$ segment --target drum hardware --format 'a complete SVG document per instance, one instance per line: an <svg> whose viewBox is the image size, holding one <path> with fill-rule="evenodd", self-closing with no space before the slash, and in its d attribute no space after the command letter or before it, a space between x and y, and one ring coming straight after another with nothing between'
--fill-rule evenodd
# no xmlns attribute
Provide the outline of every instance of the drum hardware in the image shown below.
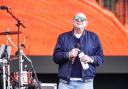
<svg viewBox="0 0 128 89"><path fill-rule="evenodd" d="M18 18L13 15L11 11L8 10L10 9L5 9L7 10L7 14L8 13L15 19L17 23L16 26L18 31L16 32L12 31L14 32L7 32L9 31L1 33L0 34L1 35L7 35L7 40L7 41L11 42L14 47L18 50L18 55L19 65L18 80L18 85L17 89L25 89L23 79L24 76L22 75L25 74L23 70L23 64L24 60L22 58L23 55L25 58L26 59L30 62L32 70L33 70L35 77L36 80L38 84L38 88L41 89L41 84L40 84L35 71L33 67L32 61L24 54L23 50L21 50L20 39L20 32L21 34L20 29L21 25L24 29L25 27L23 23L21 23L21 22ZM18 43L17 47L11 40L12 39L8 37L8 35L15 35L13 34L17 34L17 39ZM4 86L4 89L6 89L6 83ZM4 68L3 68L4 70L6 69ZM10 87L7 88L10 89ZM8 45L8 42L7 43Z"/></svg>
<svg viewBox="0 0 128 89"><path fill-rule="evenodd" d="M30 57L29 59L24 53L23 50L20 50L22 54L22 56L24 56L26 60L27 58L27 60L31 65L31 67L35 77L36 78L32 80L33 83L33 80L36 81L37 84L35 85L40 89L41 89L41 85L40 81L39 81L37 76L36 73L35 69L34 69L31 59L30 61ZM17 49L18 49L16 45L15 45L11 39L12 38L8 38L9 42ZM22 81L23 86L24 84L24 82ZM22 71L22 75L23 73L25 71ZM23 77L22 78L23 80Z"/></svg>
<svg viewBox="0 0 128 89"><path fill-rule="evenodd" d="M11 59L10 56L10 51L9 53L10 49L9 47L11 46L4 45L3 44L0 48L0 58L3 58L1 59L0 59L0 63L2 63L3 67L3 89L14 89L18 88L19 89L18 86L19 88L19 84L20 80L18 79L19 77L19 72L14 72L13 76L12 78L12 73L10 76L10 69L9 72L7 72L8 68L7 70L8 66L6 65L9 65L10 66L8 62L14 60L18 59L17 55L16 58L14 55ZM23 86L22 89L28 89L25 87L29 87L27 86L32 84L32 72L26 71L28 70L24 70L23 72L22 70L22 75L20 76L23 76L21 81L22 81ZM26 58L32 65L32 61L28 58L27 57L23 52L23 50L21 50L22 54L22 57L23 55L25 59ZM7 39L12 45L13 43L13 46L17 48L15 44L13 42L9 36ZM5 54L5 51L4 51L6 47L7 46L7 48L8 54ZM27 65L25 65L25 69L27 68ZM10 79L8 81L8 77L12 79ZM7 55L8 55L8 57L4 56ZM8 83L8 87L7 85ZM24 63L24 60L23 61Z"/></svg>
<svg viewBox="0 0 128 89"><path fill-rule="evenodd" d="M22 78L23 84L24 85L32 84L32 72L26 71L21 72L24 74L22 74L23 76L23 80ZM13 72L12 74L11 72L11 77L13 85L18 87L17 84L19 83L18 79L19 75L18 72Z"/></svg>
<svg viewBox="0 0 128 89"><path fill-rule="evenodd" d="M23 66L22 68L23 64L22 53L20 50L21 50L20 45L20 38L19 40L20 36L20 27L21 25L24 29L25 27L23 23L21 23L21 22L17 17L12 14L12 13L9 9L5 9L7 10L7 14L8 13L15 19L17 23L16 26L18 31L16 32L18 32L17 36L18 46L17 44L18 49L18 53L19 53L18 57L19 61L19 81L20 79L19 84L19 89L23 89L22 77L24 76L22 76Z"/></svg>
<svg viewBox="0 0 128 89"><path fill-rule="evenodd" d="M6 89L6 85L7 85L7 88L10 89L11 89L10 80L10 68L9 61L10 57L11 47L7 45L2 45L0 48L0 62L2 65L3 79L3 89ZM6 81L7 81L7 82L6 83Z"/></svg>
<svg viewBox="0 0 128 89"><path fill-rule="evenodd" d="M0 63L2 63L3 67L3 89L19 89L19 84L20 80L18 79L19 77L19 72L15 72L13 75L13 78L12 75L10 75L10 67L9 63L7 62L18 59L17 55L16 58L14 55L11 59L10 56L10 50L12 49L8 48L11 46L4 45L2 45L0 49L0 58L4 58L2 59L0 59ZM23 76L21 81L22 81L23 86L22 89L29 89L27 87L32 85L33 80L32 79L32 72L26 71L28 70L24 70L23 72L22 70L22 75L20 76ZM15 49L19 49L17 47L13 42L9 36L8 36L7 40L15 47L17 48ZM32 61L28 58L27 57L23 52L23 50L21 50L22 54L22 57L23 55L25 59L26 58L30 63L32 66ZM6 58L5 53L3 56L3 52L4 53L6 52L4 51L6 47L7 46L7 48L8 54L6 54L7 55L9 56L7 57ZM27 66L25 64L25 69L26 69ZM7 67L8 68L9 68L9 73L8 71ZM7 66L9 65L9 67Z"/></svg>
<svg viewBox="0 0 128 89"><path fill-rule="evenodd" d="M17 50L17 55L19 55L18 52L18 48L17 47L13 42L9 36L7 39ZM24 56L31 64L33 62L24 54L23 50L20 50L20 54L21 52L23 57ZM14 60L16 58L17 59L19 57L14 57Z"/></svg>

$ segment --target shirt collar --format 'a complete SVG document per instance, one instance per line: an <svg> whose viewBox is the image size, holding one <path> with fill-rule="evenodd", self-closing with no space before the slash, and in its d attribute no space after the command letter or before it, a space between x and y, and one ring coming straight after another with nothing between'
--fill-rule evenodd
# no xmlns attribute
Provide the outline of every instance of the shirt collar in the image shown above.
<svg viewBox="0 0 128 89"><path fill-rule="evenodd" d="M86 30L84 28L83 34L82 32L82 36L85 35ZM74 35L75 37L74 33L74 29L71 31L73 37Z"/></svg>

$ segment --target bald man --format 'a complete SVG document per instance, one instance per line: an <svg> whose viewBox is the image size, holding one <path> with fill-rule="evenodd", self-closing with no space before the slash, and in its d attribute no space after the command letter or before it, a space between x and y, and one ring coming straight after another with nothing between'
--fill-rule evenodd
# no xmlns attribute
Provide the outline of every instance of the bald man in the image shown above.
<svg viewBox="0 0 128 89"><path fill-rule="evenodd" d="M71 31L60 34L57 41L53 54L53 61L57 64L59 65L58 72L59 80L59 84L58 89L93 89L93 82L96 72L96 67L102 64L104 60L103 50L98 37L94 32L91 32L86 29L85 29L88 23L87 20L87 18L84 13L80 12L76 14L73 19L73 28Z"/></svg>

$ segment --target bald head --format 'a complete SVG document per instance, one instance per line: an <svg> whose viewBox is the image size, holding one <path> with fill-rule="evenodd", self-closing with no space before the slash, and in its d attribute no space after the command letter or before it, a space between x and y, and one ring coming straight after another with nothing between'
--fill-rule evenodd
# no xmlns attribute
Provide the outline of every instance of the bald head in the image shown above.
<svg viewBox="0 0 128 89"><path fill-rule="evenodd" d="M74 16L73 23L75 29L84 30L84 29L87 25L87 19L84 13L80 12L78 13Z"/></svg>
<svg viewBox="0 0 128 89"><path fill-rule="evenodd" d="M84 13L80 12L78 13L74 16L74 20L76 20L85 21L87 19Z"/></svg>

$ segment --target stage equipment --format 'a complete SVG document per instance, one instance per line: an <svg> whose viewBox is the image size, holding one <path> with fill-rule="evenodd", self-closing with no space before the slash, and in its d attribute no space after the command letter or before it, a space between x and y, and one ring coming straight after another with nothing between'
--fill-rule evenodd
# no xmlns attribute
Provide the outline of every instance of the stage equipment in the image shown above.
<svg viewBox="0 0 128 89"><path fill-rule="evenodd" d="M57 89L57 84L55 83L41 83L41 88L44 89Z"/></svg>
<svg viewBox="0 0 128 89"><path fill-rule="evenodd" d="M32 83L34 79L35 79L35 80L37 83L37 85L36 85L38 89L41 89L41 83L38 79L37 74L36 76L36 72L34 68L31 60L30 61L30 57L29 59L24 53L23 50L20 50L22 54L23 57L30 63L32 71L33 71L34 77L34 78L33 80L32 78ZM11 38L8 37L8 41L17 49L18 49L16 45L15 45L11 39ZM22 80L21 80L23 85L22 89L24 89L24 79L23 81L24 77L25 76L22 76ZM23 75L25 71L22 71L22 75ZM21 61L24 62L24 60ZM22 65L23 67L23 62ZM20 80L19 79L19 81L20 81Z"/></svg>
<svg viewBox="0 0 128 89"><path fill-rule="evenodd" d="M38 85L38 89L41 89L41 84L38 79L35 71L33 67L32 60L31 62L30 58L28 58L24 53L22 49L21 51L21 47L22 45L20 43L20 32L21 34L20 29L21 25L23 28L26 28L24 24L22 23L21 22L16 16L15 17L11 11L13 10L10 11L11 8L8 9L6 5L6 8L5 6L1 6L0 8L3 10L6 10L8 14L10 14L13 18L14 19L15 19L17 23L16 24L17 30L19 31L16 32L12 31L14 32L10 32L7 28L7 31L5 32L0 33L0 35L7 35L7 43L8 45L8 41L12 43L12 44L17 50L19 66L19 70L16 74L18 75L18 82L17 80L18 84L18 87L16 88L21 89L26 89L26 87L24 85L25 82L28 83L28 81L24 79L27 79L23 77L28 77L23 75L26 75L27 73L27 72L23 70L23 63L24 61L22 57L23 57L28 60L31 65L31 67L34 73L35 77L36 80ZM8 35L15 35L13 34L17 34L17 46L12 42L11 37L10 39ZM6 87L5 85L4 87Z"/></svg>
<svg viewBox="0 0 128 89"><path fill-rule="evenodd" d="M10 83L10 67L9 63L10 65L9 61L11 52L11 46L7 45L2 45L0 48L0 63L2 66L3 77L2 75L3 79L3 89L11 89L12 87ZM6 88L6 86L7 86L7 87Z"/></svg>

